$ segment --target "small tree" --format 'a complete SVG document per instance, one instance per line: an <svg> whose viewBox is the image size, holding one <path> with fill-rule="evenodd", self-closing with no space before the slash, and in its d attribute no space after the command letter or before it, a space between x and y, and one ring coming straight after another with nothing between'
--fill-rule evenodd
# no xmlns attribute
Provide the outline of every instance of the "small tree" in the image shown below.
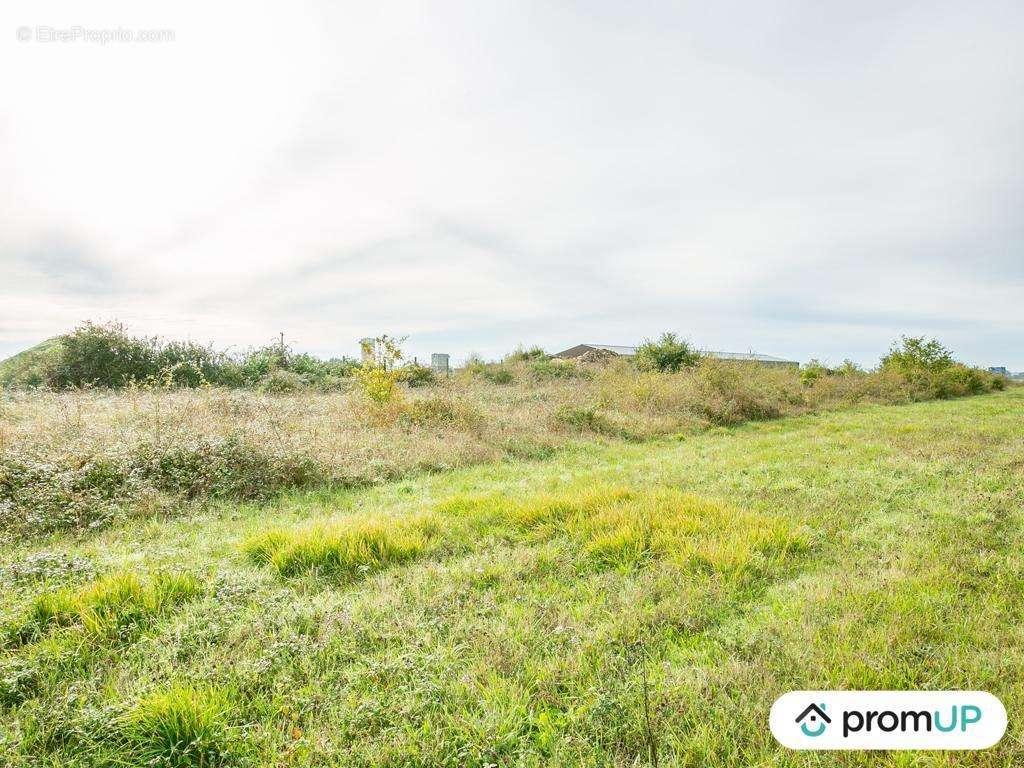
<svg viewBox="0 0 1024 768"><path fill-rule="evenodd" d="M804 386L809 387L813 386L818 380L826 376L834 375L834 371L830 369L817 359L811 359L808 363L804 365L801 371L801 380Z"/></svg>
<svg viewBox="0 0 1024 768"><path fill-rule="evenodd" d="M364 362L353 372L362 392L370 402L377 406L386 406L398 399L398 383L401 377L401 371L395 367L404 358L400 346L403 339L383 335L374 339L372 344L368 343L364 345Z"/></svg>
<svg viewBox="0 0 1024 768"><path fill-rule="evenodd" d="M638 368L649 371L676 372L683 368L695 366L701 360L701 354L688 341L680 339L675 333L665 331L657 341L647 339L637 350L635 357L635 362Z"/></svg>
<svg viewBox="0 0 1024 768"><path fill-rule="evenodd" d="M923 337L909 337L903 336L899 342L894 343L888 354L881 359L880 367L884 370L890 370L905 374L924 371L936 373L952 366L955 362L950 351L936 339L927 340Z"/></svg>

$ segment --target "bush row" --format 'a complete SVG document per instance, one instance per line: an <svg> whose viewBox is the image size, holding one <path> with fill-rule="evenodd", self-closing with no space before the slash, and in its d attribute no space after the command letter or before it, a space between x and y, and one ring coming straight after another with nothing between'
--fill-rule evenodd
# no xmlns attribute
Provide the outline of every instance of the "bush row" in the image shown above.
<svg viewBox="0 0 1024 768"><path fill-rule="evenodd" d="M166 386L191 387L206 385L259 388L271 392L288 391L300 387L313 386L323 389L338 388L356 365L356 361L345 358L323 360L307 354L297 354L285 345L272 345L238 354L231 354L192 342L165 341L157 337L132 337L120 323L99 324L87 322L70 333L62 335L48 349L46 354L34 357L32 366L23 366L8 384L14 386L45 386L57 389L92 387L118 388L133 384L151 383Z"/></svg>

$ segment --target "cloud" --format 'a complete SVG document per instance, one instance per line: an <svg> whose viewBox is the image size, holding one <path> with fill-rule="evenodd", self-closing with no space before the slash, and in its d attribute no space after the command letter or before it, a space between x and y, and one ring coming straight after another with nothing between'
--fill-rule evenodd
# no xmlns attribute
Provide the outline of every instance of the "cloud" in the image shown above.
<svg viewBox="0 0 1024 768"><path fill-rule="evenodd" d="M519 341L557 347L585 341L626 344L674 328L703 346L873 363L899 333L937 334L970 361L1024 368L1024 319L1010 308L1024 304L1024 50L1017 44L1024 8L1013 2L942 2L923 7L823 2L682 4L550 3L341 4L318 1L215 9L189 0L164 9L117 1L48 4L45 20L34 3L15 0L0 10L0 23L174 28L175 43L89 45L0 42L0 67L25 73L0 93L0 298L0 355L88 318L119 317L138 330L242 346L262 343L283 329L302 348L326 354L355 353L359 336L381 331L408 334L411 353L500 354Z"/></svg>

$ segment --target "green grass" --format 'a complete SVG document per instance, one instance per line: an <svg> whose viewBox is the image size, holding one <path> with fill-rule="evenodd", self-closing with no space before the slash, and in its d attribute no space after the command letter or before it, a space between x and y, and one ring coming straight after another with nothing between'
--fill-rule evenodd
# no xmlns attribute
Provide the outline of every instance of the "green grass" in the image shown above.
<svg viewBox="0 0 1024 768"><path fill-rule="evenodd" d="M83 565L5 583L4 626L26 629L0 655L0 727L0 765L282 765L413 766L650 765L652 748L661 766L1012 766L1024 761L1020 680L1024 674L1024 390L898 407L879 406L740 426L658 443L579 447L542 461L494 464L365 489L296 491L269 505L224 504L192 516L121 523L87 537L61 533L0 549L0 574L49 552ZM795 753L777 746L767 730L768 708L783 691L816 688L966 688L993 691L1008 707L1010 729L998 748L980 753ZM202 588L185 599L158 599L157 573L189 573ZM131 627L127 632L89 632L94 614L99 627Z"/></svg>
<svg viewBox="0 0 1024 768"><path fill-rule="evenodd" d="M66 589L41 594L29 606L26 616L7 632L15 645L20 645L43 636L52 629L78 627L86 634L97 637L118 637L131 627L142 626L165 614L178 604L197 596L202 589L193 576L160 572L146 582L131 573L116 573L101 578L79 590Z"/></svg>
<svg viewBox="0 0 1024 768"><path fill-rule="evenodd" d="M231 744L239 738L232 734L228 723L231 706L229 696L221 690L178 685L155 692L138 703L123 719L120 725L123 733L125 751L135 765L157 765L172 768L213 768L235 762Z"/></svg>
<svg viewBox="0 0 1024 768"><path fill-rule="evenodd" d="M54 337L12 356L0 361L0 387L14 386L23 387L43 386L46 382L46 372L50 361L56 356L60 342L58 337Z"/></svg>
<svg viewBox="0 0 1024 768"><path fill-rule="evenodd" d="M409 560L421 554L427 545L425 533L429 533L434 524L424 520L403 521L386 524L376 521L355 520L328 528L320 527L298 531L269 530L253 536L245 544L243 549L255 562L268 564L279 574L286 577L311 572L349 580L363 577L374 571Z"/></svg>

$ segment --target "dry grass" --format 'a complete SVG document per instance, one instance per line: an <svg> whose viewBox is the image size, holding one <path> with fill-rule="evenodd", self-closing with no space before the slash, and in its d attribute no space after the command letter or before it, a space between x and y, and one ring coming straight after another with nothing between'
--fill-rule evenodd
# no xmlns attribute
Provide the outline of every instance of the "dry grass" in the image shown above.
<svg viewBox="0 0 1024 768"><path fill-rule="evenodd" d="M424 471L442 471L505 458L542 458L577 440L638 440L867 402L898 403L927 397L898 376L880 373L826 377L807 387L796 370L706 361L697 368L674 374L638 372L621 360L606 366L505 364L501 385L486 371L464 371L432 387L399 390L399 397L382 407L365 401L356 392L271 394L213 388L202 389L51 392L3 392L0 396L0 532L27 533L100 526L127 512L146 514L173 508L183 500L265 498L280 489L325 482L346 485L377 483Z"/></svg>

